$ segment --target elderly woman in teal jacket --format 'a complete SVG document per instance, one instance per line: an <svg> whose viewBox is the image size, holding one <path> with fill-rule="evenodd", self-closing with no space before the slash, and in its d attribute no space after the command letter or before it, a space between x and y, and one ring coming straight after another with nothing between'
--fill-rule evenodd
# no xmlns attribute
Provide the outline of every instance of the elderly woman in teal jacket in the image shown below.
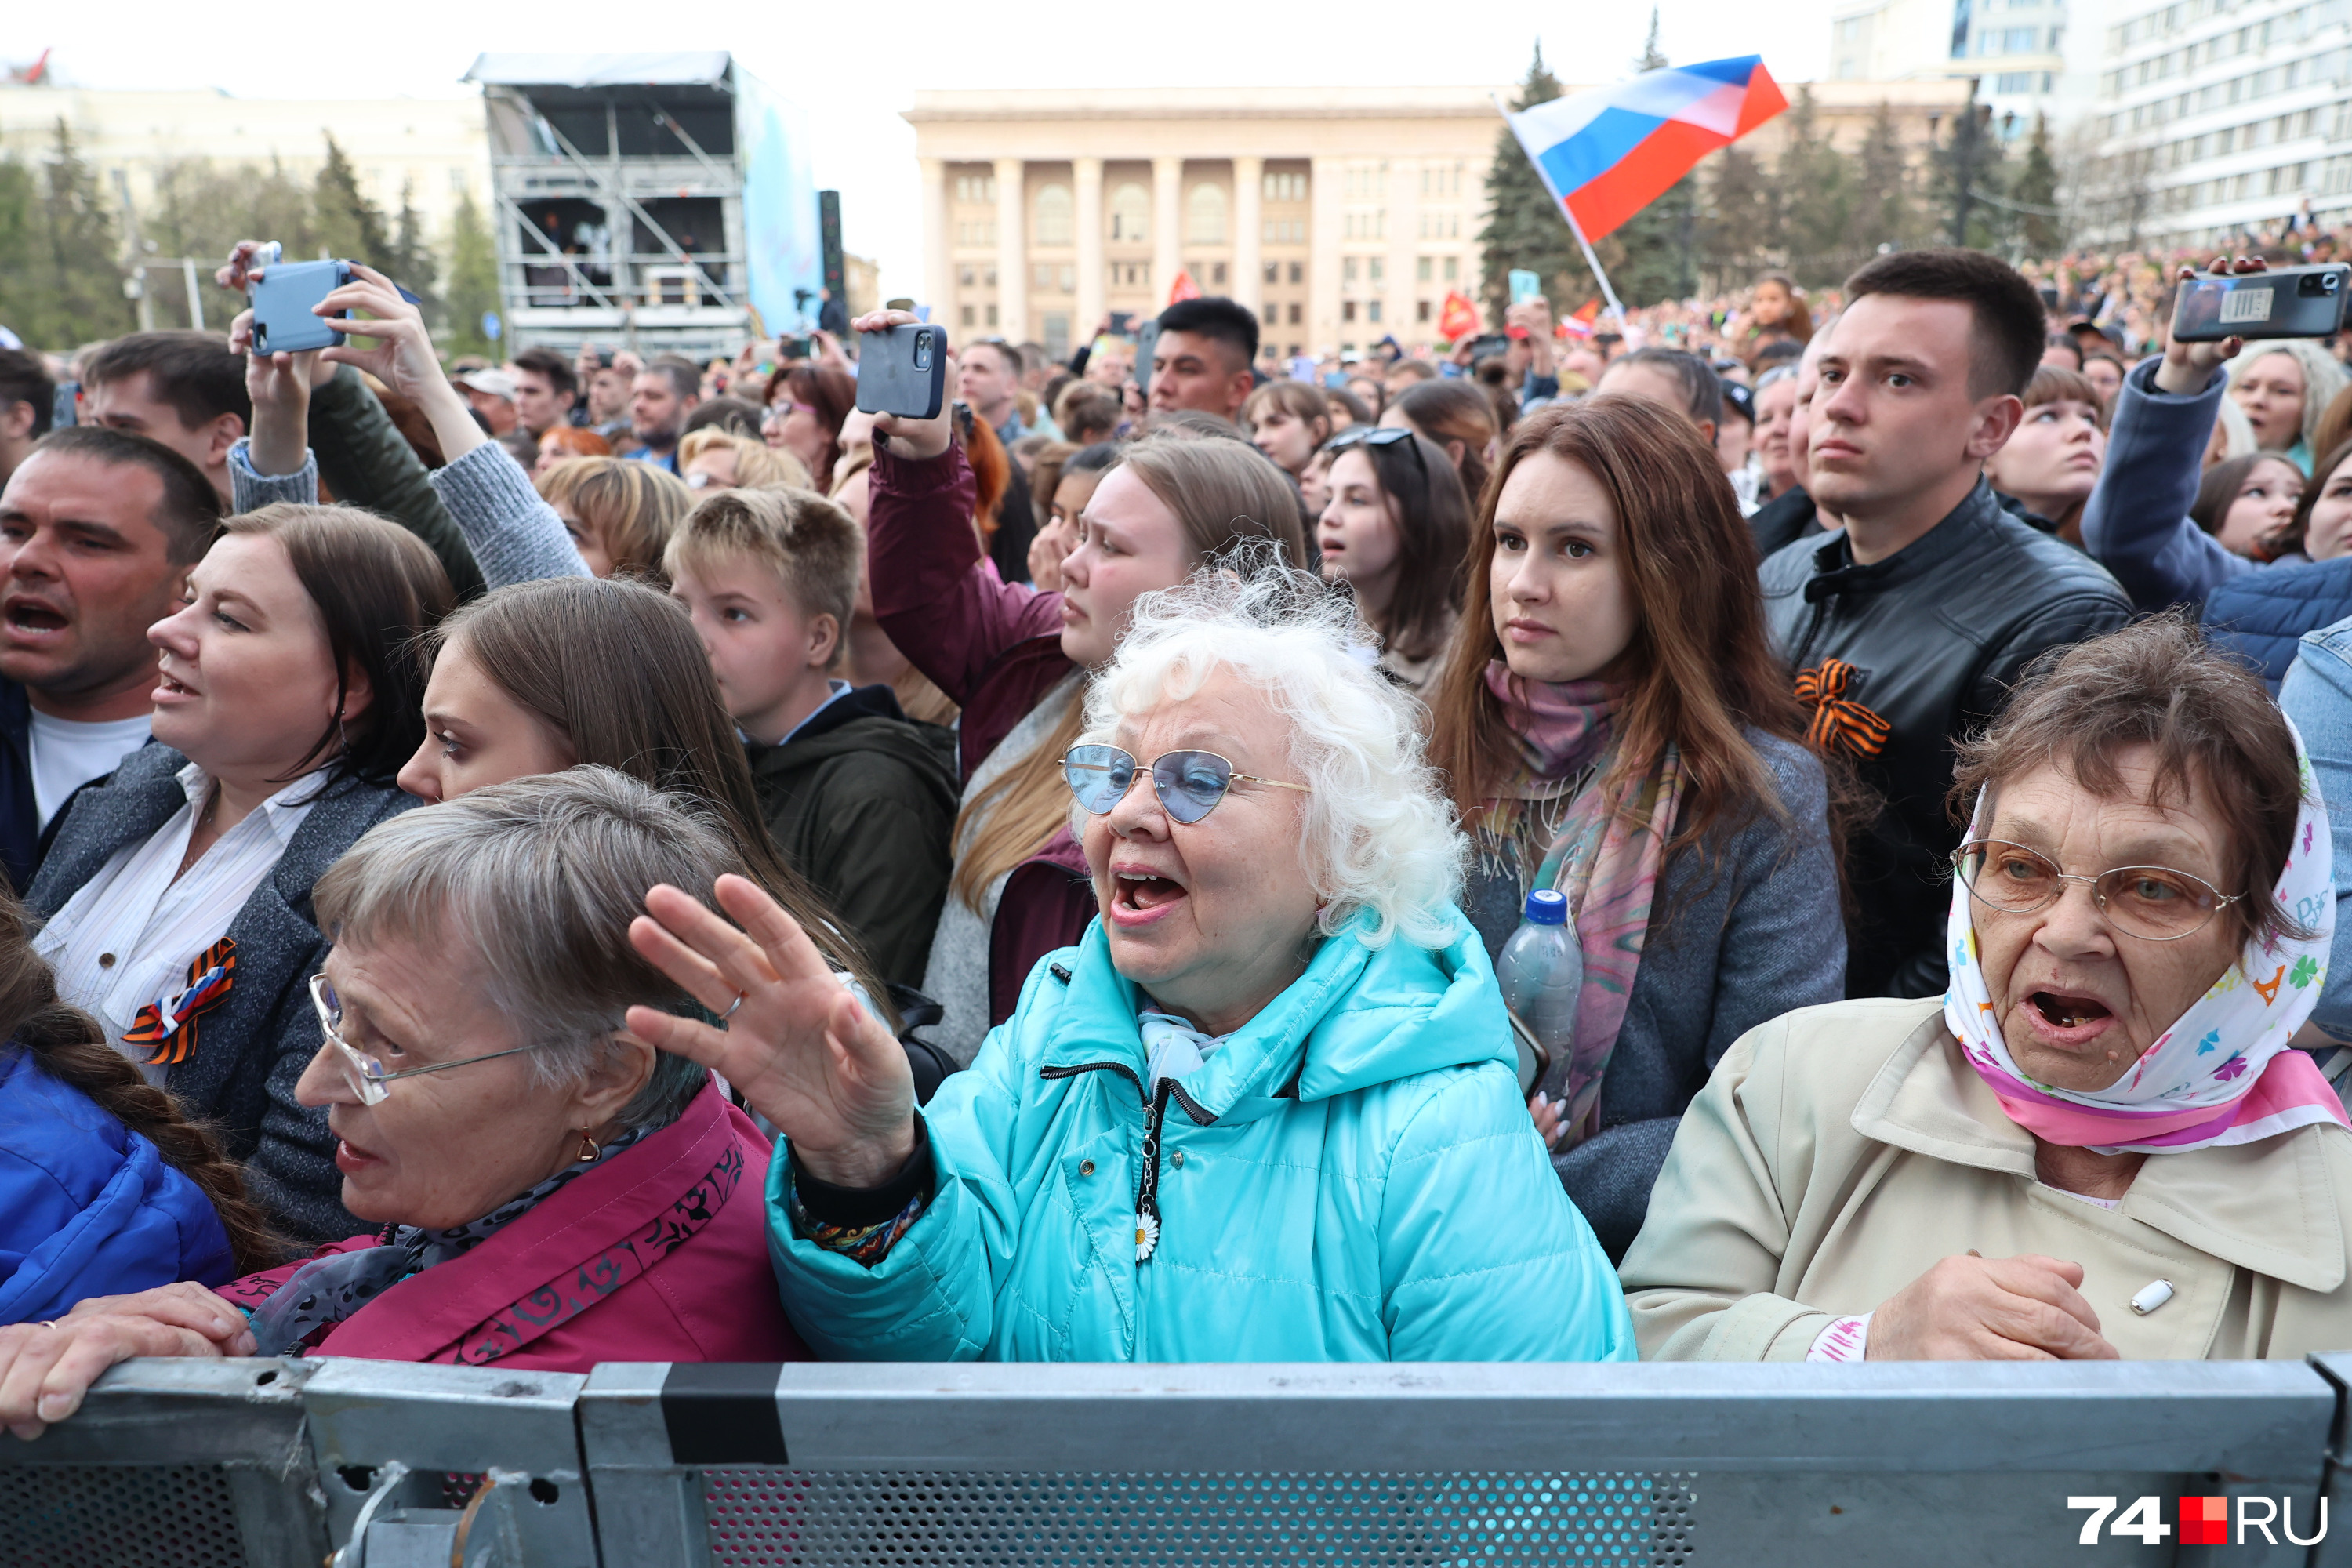
<svg viewBox="0 0 2352 1568"><path fill-rule="evenodd" d="M1464 847L1421 751L1409 700L1382 680L1353 611L1299 574L1246 562L1138 601L1132 630L1090 689L1085 733L1064 765L1100 913L1077 946L1049 954L1029 977L1017 1011L919 1113L901 1049L831 977L803 934L749 883L725 878L716 893L740 932L677 889L655 889L632 934L641 950L725 1020L724 1029L640 1009L629 1027L719 1070L782 1131L769 1188L771 1245L786 1312L821 1356L876 1360L1321 1361L1632 1360L1630 1321L1606 1257L1560 1187L1517 1093L1508 1024L1482 942L1454 907ZM1115 520L1088 520L1101 574L1118 570Z"/></svg>

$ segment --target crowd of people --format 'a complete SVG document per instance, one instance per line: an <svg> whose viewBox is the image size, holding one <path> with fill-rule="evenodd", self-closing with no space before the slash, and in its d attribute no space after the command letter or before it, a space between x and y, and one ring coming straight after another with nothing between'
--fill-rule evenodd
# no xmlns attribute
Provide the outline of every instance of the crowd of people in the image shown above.
<svg viewBox="0 0 2352 1568"><path fill-rule="evenodd" d="M858 410L856 344L909 311L709 363L583 349L446 366L397 282L361 267L317 309L369 316L368 335L313 354L252 353L248 331L137 333L60 363L0 355L0 1426L35 1437L126 1356L318 1354L583 1370L602 1360L1771 1360L2289 1357L2352 1344L2352 967L2336 983L2338 889L2352 890L2352 390L2327 343L2140 341L1979 251L1883 254L1818 300L1776 274L1697 332L1565 332L1542 300L1516 302L1489 352L1268 367L1250 310L1217 297L1171 304L1147 362L1107 331L1059 364L1032 344L961 342L935 417ZM1505 1003L1506 945L1564 905L1580 975L1549 1045Z"/></svg>

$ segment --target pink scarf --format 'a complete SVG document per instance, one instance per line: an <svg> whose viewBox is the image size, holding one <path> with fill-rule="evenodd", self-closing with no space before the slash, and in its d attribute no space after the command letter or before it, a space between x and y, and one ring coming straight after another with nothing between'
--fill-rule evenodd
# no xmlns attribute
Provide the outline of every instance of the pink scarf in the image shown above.
<svg viewBox="0 0 2352 1568"><path fill-rule="evenodd" d="M1486 679L1518 742L1520 763L1483 813L1477 836L1482 846L1503 854L1517 872L1521 892L1546 886L1567 895L1585 967L1570 1060L1554 1064L1545 1089L1565 1099L1566 1147L1597 1131L1601 1082L1620 1033L1646 939L1666 841L1672 835L1682 783L1678 752L1671 746L1650 770L1606 794L1601 787L1618 760L1614 720L1624 688L1596 680L1552 684L1516 679L1500 660L1490 662Z"/></svg>

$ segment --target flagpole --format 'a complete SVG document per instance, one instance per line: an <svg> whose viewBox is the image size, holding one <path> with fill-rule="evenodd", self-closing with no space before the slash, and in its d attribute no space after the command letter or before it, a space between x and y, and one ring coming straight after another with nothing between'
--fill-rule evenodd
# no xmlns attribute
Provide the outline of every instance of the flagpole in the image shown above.
<svg viewBox="0 0 2352 1568"><path fill-rule="evenodd" d="M1621 334L1626 332L1628 325L1624 311L1595 252L1566 199L1554 185L1535 148L1528 145L1520 132L1517 119L1504 104L1498 93L1490 93L1490 99L1505 120L1548 193L1570 226L1612 312L1618 320Z"/></svg>

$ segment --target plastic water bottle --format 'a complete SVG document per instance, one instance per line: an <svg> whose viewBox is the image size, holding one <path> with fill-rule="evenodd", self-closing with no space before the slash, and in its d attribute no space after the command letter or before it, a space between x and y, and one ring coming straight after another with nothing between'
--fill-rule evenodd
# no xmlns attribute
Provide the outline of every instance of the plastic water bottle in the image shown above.
<svg viewBox="0 0 2352 1568"><path fill-rule="evenodd" d="M1528 894L1522 923L1505 944L1496 967L1504 1002L1517 1024L1518 1075L1522 1094L1531 1093L1546 1069L1567 1060L1572 1049L1576 1015L1583 976L1583 960L1565 895L1552 889L1540 888ZM1547 1055L1539 1059L1528 1037Z"/></svg>

